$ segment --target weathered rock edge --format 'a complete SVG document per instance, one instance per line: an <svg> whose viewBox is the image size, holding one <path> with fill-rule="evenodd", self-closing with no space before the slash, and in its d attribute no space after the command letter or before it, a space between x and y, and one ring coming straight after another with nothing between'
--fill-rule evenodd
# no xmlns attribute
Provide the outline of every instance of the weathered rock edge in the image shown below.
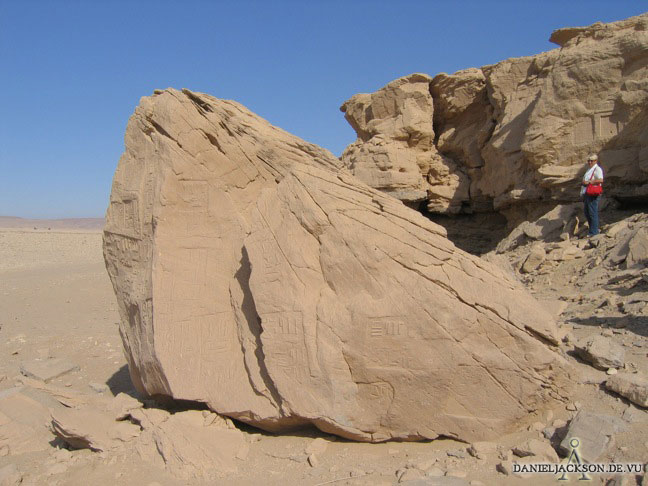
<svg viewBox="0 0 648 486"><path fill-rule="evenodd" d="M205 402L212 410L274 432L310 423L324 431L360 441L413 440L448 436L471 441L497 436L510 430L531 410L549 405L561 397L568 365L547 343L557 341L554 319L516 282L493 265L461 251L446 239L444 230L395 199L369 187L352 177L332 154L272 126L237 103L187 91L168 89L142 99L127 125L125 151L116 169L104 233L104 256L122 316L120 329L132 379L141 393Z"/></svg>
<svg viewBox="0 0 648 486"><path fill-rule="evenodd" d="M342 159L353 174L371 186L385 191L406 202L418 205L423 200L431 213L452 214L495 211L504 214L513 225L544 213L557 204L577 201L586 158L589 153L597 153L605 174L605 196L631 202L645 202L648 197L648 13L617 22L556 30L550 38L561 47L532 56L508 59L492 65L462 70L452 74L440 73L433 77L417 73L397 79L372 94L356 94L340 107L359 138L343 152Z"/></svg>

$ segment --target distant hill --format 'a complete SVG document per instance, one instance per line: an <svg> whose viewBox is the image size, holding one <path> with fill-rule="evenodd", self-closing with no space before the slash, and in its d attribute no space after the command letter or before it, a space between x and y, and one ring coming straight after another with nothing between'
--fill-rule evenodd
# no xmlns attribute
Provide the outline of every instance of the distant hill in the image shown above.
<svg viewBox="0 0 648 486"><path fill-rule="evenodd" d="M53 219L30 219L8 216L0 216L0 228L25 229L35 229L45 230L49 229L56 230L66 229L85 230L101 230L105 223L104 218L75 218Z"/></svg>

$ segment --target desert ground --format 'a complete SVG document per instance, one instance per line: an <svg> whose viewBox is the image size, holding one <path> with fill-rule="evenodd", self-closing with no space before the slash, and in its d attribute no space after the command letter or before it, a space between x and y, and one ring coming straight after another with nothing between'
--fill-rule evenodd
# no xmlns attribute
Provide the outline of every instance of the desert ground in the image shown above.
<svg viewBox="0 0 648 486"><path fill-rule="evenodd" d="M144 409L183 413L194 404L161 404L138 395L130 381L118 329L119 317L116 300L103 263L101 221L72 220L55 222L2 219L0 235L0 485L190 485L213 484L244 485L366 485L413 484L439 485L556 484L558 477L550 474L513 475L512 462L552 462L552 450L543 455L537 445L557 446L574 416L581 410L614 418L618 426L597 462L648 463L648 410L606 389L603 383L615 372L642 375L648 370L648 282L640 270L631 271L609 260L623 231L647 224L643 214L621 213L604 217L603 234L595 244L581 237L555 243L540 243L548 255L538 267L522 274L519 269L529 254L532 242L498 256L538 298L553 306L565 337L559 349L571 362L580 377L571 397L560 408L529 416L516 433L501 436L495 443L468 444L448 439L420 442L354 443L310 428L276 436L239 423L232 424L245 442L227 468L193 469L154 457L130 442L101 451L75 447L52 432L52 415L63 409L109 406L118 396L136 398ZM579 342L599 335L625 351L624 363L607 371L594 368L591 363L573 353ZM615 476L596 474L590 484L647 484L641 473ZM582 476L570 473L566 479L576 483ZM582 270L596 267L600 271L587 273Z"/></svg>

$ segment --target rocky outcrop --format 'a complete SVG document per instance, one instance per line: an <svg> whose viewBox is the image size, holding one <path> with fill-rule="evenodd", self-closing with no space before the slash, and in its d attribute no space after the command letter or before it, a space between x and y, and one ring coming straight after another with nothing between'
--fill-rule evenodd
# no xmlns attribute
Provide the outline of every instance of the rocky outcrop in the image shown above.
<svg viewBox="0 0 648 486"><path fill-rule="evenodd" d="M598 153L606 175L605 194L619 199L647 199L648 190L648 13L619 22L558 30L550 37L560 48L534 56L506 60L494 65L435 76L429 84L430 97L423 103L410 102L423 97L425 76L419 74L397 80L372 95L356 95L341 107L358 134L358 139L341 157L355 175L374 187L386 190L407 202L411 196L401 180L390 184L384 177L378 185L376 179L384 175L385 168L396 171L401 160L416 160L422 176L408 187L410 191L427 191L429 211L442 213L499 211L518 223L539 205L544 205L541 214L549 209L546 204L576 200L587 153ZM395 136L394 126L381 120L415 118L421 126L433 119L433 146L407 145L404 139ZM374 118L373 131L363 130L357 115L361 112ZM415 96L411 90L394 89L408 81L417 85ZM381 157L376 156L375 145L381 146ZM434 169L440 164L447 169Z"/></svg>
<svg viewBox="0 0 648 486"><path fill-rule="evenodd" d="M141 392L203 402L216 412L274 431L310 423L325 431L358 440L417 439L448 436L471 440L501 435L529 412L561 397L561 381L566 375L564 361L545 343L558 341L553 318L512 278L494 266L455 248L446 238L444 230L395 199L361 183L341 168L341 162L329 153L273 127L237 104L196 93L169 89L143 99L128 124L125 151L115 175L104 235L104 254L122 314L121 331L133 381Z"/></svg>
<svg viewBox="0 0 648 486"><path fill-rule="evenodd" d="M468 180L452 160L439 154L434 144L433 114L433 103L429 87L431 78L423 74L414 74L394 81L375 93L356 95L342 105L341 110L358 135L358 140L345 149L342 159L356 177L372 187L383 191L411 205L427 200L429 209L441 212L456 213L460 211L463 203L468 200Z"/></svg>

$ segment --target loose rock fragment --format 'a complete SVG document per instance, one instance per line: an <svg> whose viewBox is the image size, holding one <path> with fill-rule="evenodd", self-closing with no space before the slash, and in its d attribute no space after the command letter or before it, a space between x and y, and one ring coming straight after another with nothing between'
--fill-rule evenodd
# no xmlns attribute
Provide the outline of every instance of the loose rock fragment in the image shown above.
<svg viewBox="0 0 648 486"><path fill-rule="evenodd" d="M642 407L648 408L648 381L643 376L627 374L618 374L610 378L605 383L606 388L619 394L636 404Z"/></svg>
<svg viewBox="0 0 648 486"><path fill-rule="evenodd" d="M623 368L625 361L625 352L624 348L616 343L611 339L601 335L595 335L577 344L575 348L577 353L584 359L597 368L603 370L610 368Z"/></svg>

